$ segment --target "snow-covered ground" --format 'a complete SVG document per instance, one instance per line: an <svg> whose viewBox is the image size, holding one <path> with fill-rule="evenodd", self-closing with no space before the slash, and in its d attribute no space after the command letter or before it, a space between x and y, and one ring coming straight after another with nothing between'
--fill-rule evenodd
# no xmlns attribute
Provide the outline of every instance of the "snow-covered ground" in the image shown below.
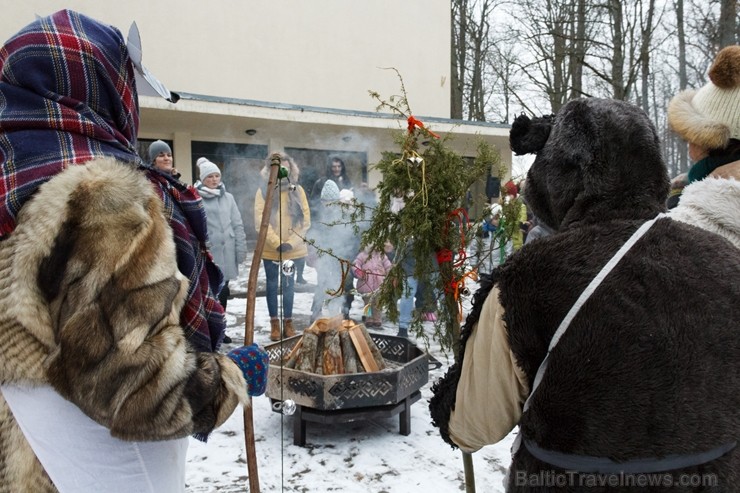
<svg viewBox="0 0 740 493"><path fill-rule="evenodd" d="M432 426L428 408L432 383L442 376L451 362L437 347L432 346L427 349L444 366L429 373L429 383L422 388L422 399L411 406L411 433L407 437L399 434L399 416L329 425L308 423L305 448L293 444L293 417L272 412L269 398L263 396L253 399L253 417L260 490L266 492L304 492L397 493L465 491L462 455L441 440L437 428ZM212 434L207 444L190 439L186 480L188 493L248 491L248 485L242 410L238 409L224 425ZM502 481L510 461L510 448L513 439L511 435L500 443L486 447L473 455L474 468L477 491L490 493L503 492ZM225 352L243 341L246 309L245 299L237 297L230 300L227 307L228 333L235 342L222 348ZM306 289L314 287L310 284L295 295L294 318L297 329L301 330L307 326L313 294ZM264 298L256 299L255 341L264 346L269 344L269 319ZM231 283L232 292L238 296L244 293L249 264L245 263L239 278ZM357 296L351 312L352 319L360 320L362 312L362 300ZM397 328L387 321L380 332L395 335ZM315 282L315 272L307 266L305 276L311 283ZM263 272L260 268L260 285L264 285Z"/></svg>

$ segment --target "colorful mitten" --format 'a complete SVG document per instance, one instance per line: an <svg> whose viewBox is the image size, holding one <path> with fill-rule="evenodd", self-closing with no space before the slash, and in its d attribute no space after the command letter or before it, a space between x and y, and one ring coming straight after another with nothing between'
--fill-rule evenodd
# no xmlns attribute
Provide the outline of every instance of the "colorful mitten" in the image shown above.
<svg viewBox="0 0 740 493"><path fill-rule="evenodd" d="M267 376L269 364L269 354L255 343L234 349L226 355L233 360L239 367L242 371L248 386L247 392L251 396L257 396L261 395L265 392L267 383Z"/></svg>

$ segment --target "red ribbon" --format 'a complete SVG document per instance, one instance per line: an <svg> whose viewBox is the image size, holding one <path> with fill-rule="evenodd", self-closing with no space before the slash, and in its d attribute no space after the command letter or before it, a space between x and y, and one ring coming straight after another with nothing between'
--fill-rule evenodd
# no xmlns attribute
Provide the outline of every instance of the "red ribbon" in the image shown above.
<svg viewBox="0 0 740 493"><path fill-rule="evenodd" d="M424 123L417 119L412 115L410 115L407 120L408 124L408 132L409 134L413 133L414 129L417 127L426 131L430 135L435 138L439 139L439 136L433 132L425 128Z"/></svg>
<svg viewBox="0 0 740 493"><path fill-rule="evenodd" d="M437 263L439 264L452 261L453 257L453 254L451 250L447 249L443 249L443 250L438 251L436 255L437 259Z"/></svg>

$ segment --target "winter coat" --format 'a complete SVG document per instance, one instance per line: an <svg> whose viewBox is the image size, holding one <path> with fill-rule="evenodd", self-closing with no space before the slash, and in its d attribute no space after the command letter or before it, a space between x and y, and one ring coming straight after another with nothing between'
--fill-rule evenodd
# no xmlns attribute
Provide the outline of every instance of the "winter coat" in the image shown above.
<svg viewBox="0 0 740 493"><path fill-rule="evenodd" d="M290 190L288 186L281 184L280 189L274 192L273 200L277 202L279 193L280 203L279 207L280 217L271 217L266 237L266 241L262 257L269 260L290 259L304 258L307 254L307 248L304 239L311 225L311 220L309 206L304 190L301 186L296 186L295 190ZM258 233L262 218L265 202L262 190L258 189L255 198L254 216L256 229ZM296 194L302 210L302 219L294 224L289 211L289 194ZM279 253L277 248L284 243L288 243L293 248Z"/></svg>
<svg viewBox="0 0 740 493"><path fill-rule="evenodd" d="M233 195L226 191L225 187L222 182L218 189L220 193L216 196L204 189L203 183L197 188L201 193L206 214L209 242L209 250L213 256L215 262L223 272L225 280L235 279L238 275L238 265L246 259L247 249L246 238L241 216L235 201Z"/></svg>
<svg viewBox="0 0 740 493"><path fill-rule="evenodd" d="M356 288L359 293L364 294L372 293L379 288L392 266L390 259L386 256L384 252L374 252L370 253L366 248L358 254L353 263L354 267L354 274L357 279L357 283Z"/></svg>
<svg viewBox="0 0 740 493"><path fill-rule="evenodd" d="M590 282L641 225L663 211L669 183L655 130L642 110L622 102L590 99L569 102L553 120L519 117L512 128L512 150L538 153L527 178L526 199L537 217L557 230L556 234L525 246L494 272L491 282L480 289L464 329L458 361L434 387L430 410L445 439L470 451L501 439L518 423L523 444L512 457L507 491L545 491L536 481L521 481L547 472L564 473L551 456L561 453L581 466L570 467L577 482L592 472L583 464L589 458L607 458L628 465L642 459L661 459L673 455L689 456L719 449L740 439L740 313L736 308L740 293L740 259L735 248L721 237L669 218L660 218L626 254L584 304L552 351L539 389L529 394L555 330ZM740 482L740 450L736 447L704 464L670 469L676 481L683 474L715 474L722 491L732 491ZM581 491L575 483L548 491ZM587 491L627 491L618 487L600 486ZM497 349L491 352L471 341L487 341ZM474 438L473 443L457 444L455 435ZM712 489L673 488L669 491L716 491ZM521 414L525 398L531 397L529 409ZM481 437L490 424L491 436ZM476 374L486 378L471 381Z"/></svg>
<svg viewBox="0 0 740 493"><path fill-rule="evenodd" d="M186 300L188 280L178 271L173 233L163 213L163 204L149 181L131 165L100 157L83 165L70 167L44 184L22 209L15 230L0 245L0 382L23 386L48 385L99 424L110 429L111 436L127 440L165 440L209 432L229 418L239 401L248 406L246 383L240 369L226 355L193 351L180 324L180 312ZM54 490L4 400L0 395L0 493ZM53 439L64 440L63 433Z"/></svg>
<svg viewBox="0 0 740 493"><path fill-rule="evenodd" d="M694 182L684 188L678 206L671 210L671 218L690 224L723 236L740 249L740 181L733 179L721 179L710 176L700 181Z"/></svg>
<svg viewBox="0 0 740 493"><path fill-rule="evenodd" d="M340 200L331 201L321 200L319 207L319 220L313 223L308 236L315 242L317 247L324 250L331 250L336 257L350 261L358 254L360 243L360 239L354 228L351 217L353 210L351 206L343 205ZM333 258L333 262L338 261Z"/></svg>

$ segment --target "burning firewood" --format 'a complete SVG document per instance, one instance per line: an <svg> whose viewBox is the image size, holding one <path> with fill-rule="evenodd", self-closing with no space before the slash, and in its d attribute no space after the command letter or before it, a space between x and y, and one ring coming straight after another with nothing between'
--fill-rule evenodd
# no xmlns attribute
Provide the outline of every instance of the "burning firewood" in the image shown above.
<svg viewBox="0 0 740 493"><path fill-rule="evenodd" d="M283 361L286 367L317 374L326 375L379 371L386 368L386 364L379 349L367 332L364 326L349 320L344 320L340 317L318 319L304 331L303 335Z"/></svg>

